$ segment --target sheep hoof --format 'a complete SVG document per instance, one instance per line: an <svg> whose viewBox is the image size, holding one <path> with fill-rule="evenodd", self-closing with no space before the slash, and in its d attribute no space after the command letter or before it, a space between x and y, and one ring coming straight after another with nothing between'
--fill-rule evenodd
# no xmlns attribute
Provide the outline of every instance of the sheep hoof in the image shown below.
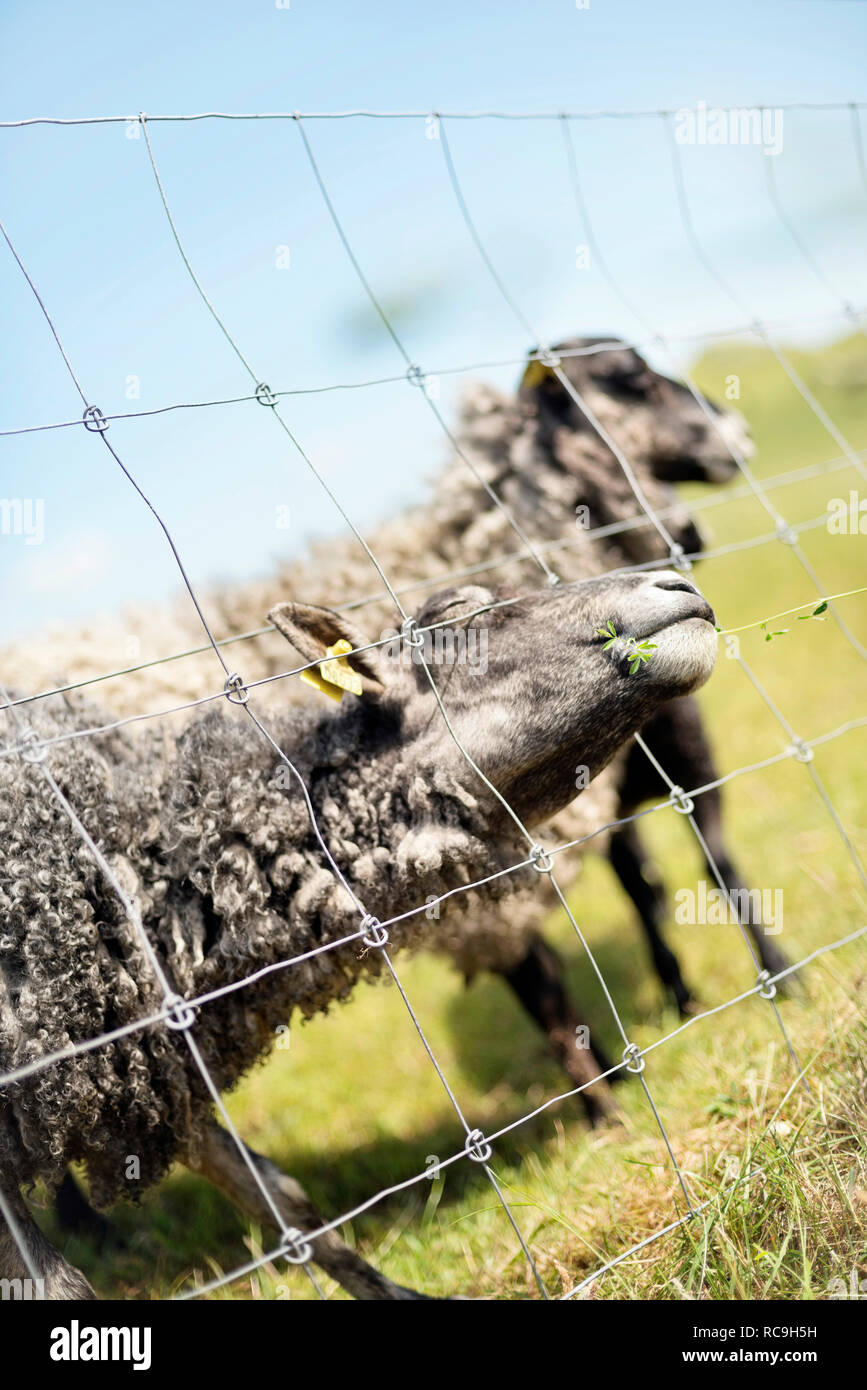
<svg viewBox="0 0 867 1390"><path fill-rule="evenodd" d="M678 1007L680 1016L685 1019L700 1016L704 1011L704 1007L700 1002L691 997L687 998L679 1002Z"/></svg>
<svg viewBox="0 0 867 1390"><path fill-rule="evenodd" d="M591 1127L595 1128L620 1125L624 1122L619 1108L604 1082L600 1082L592 1089L582 1093L586 1117Z"/></svg>
<svg viewBox="0 0 867 1390"><path fill-rule="evenodd" d="M625 1122L622 1114L618 1107L612 1106L606 1109L602 1109L592 1115L588 1113L588 1122L593 1130L603 1131L611 1129L615 1130L623 1128Z"/></svg>
<svg viewBox="0 0 867 1390"><path fill-rule="evenodd" d="M803 999L806 995L806 986L804 978L795 971L776 984L777 994L783 998L799 998Z"/></svg>
<svg viewBox="0 0 867 1390"><path fill-rule="evenodd" d="M763 969L768 971L771 976L775 975L786 969L790 962L782 951L775 945L765 938L761 945L760 951L761 963ZM777 983L776 987L778 994L789 995L804 989L803 980L798 978L797 971Z"/></svg>

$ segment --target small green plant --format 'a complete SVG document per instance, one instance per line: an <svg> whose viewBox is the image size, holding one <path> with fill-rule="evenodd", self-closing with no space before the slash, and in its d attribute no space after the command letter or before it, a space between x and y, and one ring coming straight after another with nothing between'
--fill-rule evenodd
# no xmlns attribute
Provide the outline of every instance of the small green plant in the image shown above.
<svg viewBox="0 0 867 1390"><path fill-rule="evenodd" d="M828 607L827 601L823 601L812 613L799 615L797 621L809 621L815 619L819 621L825 621L821 615L825 613ZM784 635L791 630L787 628L778 630L770 630L767 623L772 620L768 620L759 624L760 629L764 634L766 642L770 642L776 636Z"/></svg>
<svg viewBox="0 0 867 1390"><path fill-rule="evenodd" d="M718 633L727 636L754 628L758 628L765 634L765 641L770 641L776 636L783 635L789 632L788 628L775 630L769 629L769 623L775 619L797 613L800 608L810 606L803 603L794 608L771 615L768 619L749 623L733 629L725 629L717 625L716 629ZM831 601L867 592L867 586L844 593L832 595L822 601L809 614L799 614L796 621L825 621L824 615L827 611Z"/></svg>
<svg viewBox="0 0 867 1390"><path fill-rule="evenodd" d="M601 650L607 650L612 647L617 640L623 640L627 646L626 655L629 661L629 674L635 674L641 664L649 662L652 651L657 650L657 644L651 643L646 640L625 637L621 639L610 618L605 627L596 629L597 635L608 638Z"/></svg>
<svg viewBox="0 0 867 1390"><path fill-rule="evenodd" d="M800 621L808 621L812 619L817 619L824 622L824 618L820 615L824 615L828 608L828 601L824 600L810 614L800 615L797 620Z"/></svg>

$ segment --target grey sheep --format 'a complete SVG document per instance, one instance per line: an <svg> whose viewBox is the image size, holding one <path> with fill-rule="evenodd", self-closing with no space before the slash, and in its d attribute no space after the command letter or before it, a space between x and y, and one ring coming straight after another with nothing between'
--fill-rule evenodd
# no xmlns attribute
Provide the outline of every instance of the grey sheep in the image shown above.
<svg viewBox="0 0 867 1390"><path fill-rule="evenodd" d="M668 547L642 513L620 464L550 371L532 359L516 396L478 386L466 396L457 433L461 451L436 480L427 503L380 525L367 540L398 591L430 588L451 572L483 567L483 577L535 585L544 579L504 514L484 490L487 483L535 545L549 543L548 562L567 580L603 573L613 567L665 561ZM750 452L743 422L735 412L710 409L710 420L686 388L658 374L630 347L600 347L591 339L560 344L564 370L604 430L625 452L648 502L687 555L701 551L701 534L670 486L679 481L723 482L735 471L730 449ZM485 968L501 972L544 1031L571 1080L581 1082L585 1060L573 1047L578 1014L565 996L557 960L540 936L541 923L557 902L544 883L494 911L451 920L436 938L468 977ZM661 936L666 908L653 866L647 859L633 824L608 837L594 833L651 797L663 798L667 791L638 749L622 756L549 829L561 843L594 834L590 847L608 852L614 869L639 911L658 973L684 1013L694 1006L675 957ZM183 604L58 634L5 655L2 668L20 681L50 685L54 674L83 680L113 667L131 629L176 651L201 644L202 632L188 600ZM214 592L204 604L213 628L221 636L256 629L274 587L316 603L336 605L376 592L377 576L354 536L346 535L281 568L274 579ZM714 781L715 769L696 703L685 699L661 711L644 736L674 780L687 788ZM136 673L113 683L113 701L121 713L137 714L196 697L213 688L215 658L209 653ZM722 837L719 793L699 797L695 817L728 887L743 887ZM286 650L269 637L245 642L236 659L247 681L286 670ZM298 681L262 687L261 698L305 702L316 698ZM383 596L364 605L367 623L379 631L397 620L392 602ZM777 948L760 933L756 943L764 965L776 971L786 964ZM612 1109L605 1087L596 1087L584 1097L591 1119ZM581 854L573 851L563 864L564 882L578 870ZM578 522L585 514L592 528L622 528L595 538ZM604 1071L606 1058L594 1042L597 1060ZM53 666L38 663L49 650Z"/></svg>
<svg viewBox="0 0 867 1390"><path fill-rule="evenodd" d="M212 1180L261 1222L271 1218L248 1165L252 1163L280 1211L285 1249L323 1224L297 1183L256 1154L245 1159L213 1118L212 1098L193 1055L193 1039L217 1088L227 1090L269 1049L278 1025L346 997L359 976L383 970L383 947L370 917L391 922L389 951L432 931L422 912L393 921L426 901L526 860L528 844L499 797L530 827L557 814L574 798L573 766L582 762L594 776L665 701L697 688L712 671L717 646L713 614L693 584L674 572L608 577L514 598L474 586L429 598L416 620L452 633L486 632L485 674L454 656L456 641L434 668L378 647L350 657L346 668L357 692L336 707L271 716L273 736L307 787L319 839L298 781L242 710L222 706L194 719L175 742L121 730L70 738L107 717L79 697L52 697L34 706L26 735L7 708L7 747L0 761L0 1075L26 1069L0 1086L0 1194L28 1254L24 1261L10 1227L0 1223L0 1277L15 1279L35 1269L48 1297L88 1297L90 1286L41 1235L21 1195L38 1179L55 1187L71 1162L84 1161L97 1202L144 1189L178 1159ZM329 609L285 602L269 616L308 662L322 662L338 640L361 648L371 639ZM415 1297L374 1270L332 1231L312 1239L312 1257L357 1298ZM101 1046L40 1066L41 1059L162 1010L166 1021L133 1030ZM173 996L196 1000L312 950L313 955L203 1002L192 1016L174 1013ZM56 791L60 790L131 904L128 910L71 821ZM647 638L657 643L652 662L630 675L629 642ZM518 875L506 874L472 895L481 899L510 891ZM609 649L598 631L610 618L622 639ZM341 942L362 924L370 947ZM447 706L451 732L437 707L431 675ZM341 872L341 883L324 860L323 841Z"/></svg>

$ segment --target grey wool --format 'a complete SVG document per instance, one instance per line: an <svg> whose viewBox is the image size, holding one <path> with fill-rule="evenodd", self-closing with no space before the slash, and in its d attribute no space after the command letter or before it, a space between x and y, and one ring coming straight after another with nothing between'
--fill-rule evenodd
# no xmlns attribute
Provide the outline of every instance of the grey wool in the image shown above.
<svg viewBox="0 0 867 1390"><path fill-rule="evenodd" d="M6 710L12 745L0 762L0 1075L158 1012L165 1002L136 928L139 920L173 992L191 1000L243 983L200 1004L195 1040L217 1088L227 1090L270 1048L277 1027L297 1011L308 1016L347 996L359 976L381 970L381 954L357 939L363 913L395 921L394 947L410 945L431 928L422 909L426 899L498 875L476 891L488 902L535 872L500 873L528 859L524 827L539 823L571 801L574 759L600 773L628 737L667 700L703 684L712 669L717 644L710 609L694 586L665 571L601 579L526 596L500 596L476 586L435 594L418 614L422 627L437 622L455 632L484 627L490 652L484 676L458 661L434 672L446 691L450 728L442 721L425 665L379 648L350 658L361 694L321 712L296 709L272 718L270 731L282 758L240 707L228 703L194 719L168 747L156 732L137 738L125 729L79 738L73 735L104 720L104 712L76 695L39 701L30 723L42 762ZM192 1163L212 1103L180 1031L159 1022L0 1086L0 1169L3 1187L57 1182L70 1161L85 1160L98 1203L157 1180L176 1157ZM281 603L271 616L301 651L322 657L336 639L363 647L365 635L325 608ZM622 656L604 648L596 629L609 612L622 632L660 631L653 669L634 680ZM136 908L131 916L60 802L64 795ZM129 1154L140 1160L133 1183L125 1175Z"/></svg>
<svg viewBox="0 0 867 1390"><path fill-rule="evenodd" d="M602 438L549 372L533 361L514 395L478 383L465 392L455 434L460 448L434 480L426 503L382 523L365 537L392 584L410 604L450 574L484 566L479 580L536 589L546 580L509 521L511 516L564 581L602 574L618 566L665 561L668 546L645 515L621 467ZM701 535L671 485L681 480L724 481L734 470L729 444L750 452L743 422L737 412L709 407L710 419L684 387L653 371L632 347L595 349L594 340L576 339L561 345L564 369L601 426L628 458L645 500L688 554L701 549ZM372 637L399 624L399 617L357 539L346 533L281 566L271 579L211 591L202 604L217 637L257 629L276 595L336 606L371 595L359 612ZM2 653L2 671L31 690L99 675L115 667L130 632L141 640L141 660L202 645L203 632L188 597L168 607L134 610L73 629L67 627ZM454 959L464 975L512 966L556 901L543 880L527 895L489 913L450 915L428 939ZM212 651L114 679L103 687L117 715L136 715L197 698L222 683ZM617 815L619 771L615 765L596 778L545 833L555 843L593 836L587 847L604 851L605 835L597 832ZM245 681L276 676L298 664L278 634L267 634L230 649ZM292 704L321 706L322 699L296 677L263 686L255 698L278 710ZM562 861L564 883L579 871L580 851ZM503 501L502 509L493 504L485 484ZM576 794L586 780L574 769Z"/></svg>
<svg viewBox="0 0 867 1390"><path fill-rule="evenodd" d="M371 918L390 922L389 951L421 945L447 951L467 973L519 963L553 898L547 877L526 866L528 827L543 838L579 839L610 820L622 789L622 750L639 727L708 679L717 648L712 613L689 579L670 570L608 576L613 567L666 560L666 548L600 437L534 362L515 396L478 387L466 398L459 431L460 451L435 482L429 503L379 526L368 542L419 621L463 637L475 628L490 646L484 671L449 658L426 671L398 641L348 658L361 690L336 707L295 677L274 680L253 695L273 743L232 703L95 734L88 730L219 689L213 652L106 682L104 708L78 692L41 698L6 712L6 753L0 760L0 1073L36 1068L0 1087L0 1192L58 1297L89 1296L89 1285L45 1241L19 1199L37 1180L56 1188L71 1162L83 1161L97 1205L142 1192L178 1159L220 1186L259 1222L273 1216L250 1176L255 1168L288 1226L312 1229L321 1220L297 1184L249 1149L243 1159L213 1120L212 1098L182 1028L136 1023L166 1006L150 957L157 958L171 993L197 1002L191 1036L217 1089L227 1091L270 1049L277 1029L347 998L359 977L383 974L384 952L370 934ZM267 612L275 631L243 644L237 664L245 683L324 659L336 639L363 648L400 622L355 538L345 538L283 566L274 579L203 596L203 608L217 637L261 626ZM713 427L691 399L626 348L570 357L567 370L593 412L629 455L646 500L686 551L701 548L698 531L669 486L683 477L719 481L730 471L724 437L742 426L728 413ZM110 670L131 629L142 638L142 660L200 644L203 636L187 606L178 605L60 632L4 652L0 671L28 694ZM314 1258L358 1298L410 1298L331 1233L314 1240ZM655 659L635 677L618 647L608 652L598 633L610 619L625 639L655 634ZM130 914L56 797L49 773L135 908ZM508 517L545 551L564 583L547 589ZM22 1273L19 1247L0 1220L0 1276ZM43 1059L127 1026L116 1040L40 1066ZM367 594L360 628L330 607ZM21 739L25 719L46 760L35 762ZM572 853L557 860L566 882L578 863ZM443 720L430 682L442 690L450 727ZM423 910L432 897L443 903L439 921ZM493 504L480 478L496 490L509 514Z"/></svg>
<svg viewBox="0 0 867 1390"><path fill-rule="evenodd" d="M133 741L117 733L55 744L50 753L51 772L139 910L176 990L191 999L353 932L357 925L350 901L324 860L299 788L271 748L241 714L220 709L207 714L185 731L168 763L156 738ZM0 761L0 831L5 869L0 884L0 1070L10 1070L160 1009L161 993L121 902L74 830L37 765ZM300 711L273 724L273 733L311 789L321 833L367 907L386 915L414 907L427 896L504 867L506 847L489 842L478 803L450 770L402 767L397 746L384 758L358 760L359 727L369 716L362 705L340 718ZM180 1034L160 1024L51 1067L0 1091L0 1170L54 1185L71 1159L85 1158L96 1203L110 1203L124 1188L133 1195L158 1178L189 1143L211 1101ZM268 1048L296 1007L306 1017L347 996L361 973L379 974L382 955L354 941L210 1002L198 1012L195 1037L217 1087L227 1090ZM106 712L82 699L55 697L44 705L35 726L46 739L104 721ZM409 943L425 926L423 914L405 924L402 941ZM126 1181L126 1156L141 1160L134 1181Z"/></svg>

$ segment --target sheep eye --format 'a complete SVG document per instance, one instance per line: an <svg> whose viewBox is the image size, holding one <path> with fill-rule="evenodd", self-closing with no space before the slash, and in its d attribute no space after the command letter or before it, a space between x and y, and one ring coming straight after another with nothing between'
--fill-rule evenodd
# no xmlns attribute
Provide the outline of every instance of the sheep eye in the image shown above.
<svg viewBox="0 0 867 1390"><path fill-rule="evenodd" d="M437 617L441 618L451 610L458 608L472 608L466 599L454 599L437 610Z"/></svg>
<svg viewBox="0 0 867 1390"><path fill-rule="evenodd" d="M647 396L649 384L646 375L640 373L636 374L616 374L610 378L611 385L622 394L637 398Z"/></svg>
<svg viewBox="0 0 867 1390"><path fill-rule="evenodd" d="M436 611L434 621L441 621L453 612L455 620L469 619L478 615L480 611L485 611L485 606L476 598L467 596L451 600ZM453 610L463 610L457 613Z"/></svg>
<svg viewBox="0 0 867 1390"><path fill-rule="evenodd" d="M478 587L471 586L463 590L452 590L430 598L419 616L424 618L425 623L434 624L443 621L461 621L475 616L495 601L489 590Z"/></svg>

